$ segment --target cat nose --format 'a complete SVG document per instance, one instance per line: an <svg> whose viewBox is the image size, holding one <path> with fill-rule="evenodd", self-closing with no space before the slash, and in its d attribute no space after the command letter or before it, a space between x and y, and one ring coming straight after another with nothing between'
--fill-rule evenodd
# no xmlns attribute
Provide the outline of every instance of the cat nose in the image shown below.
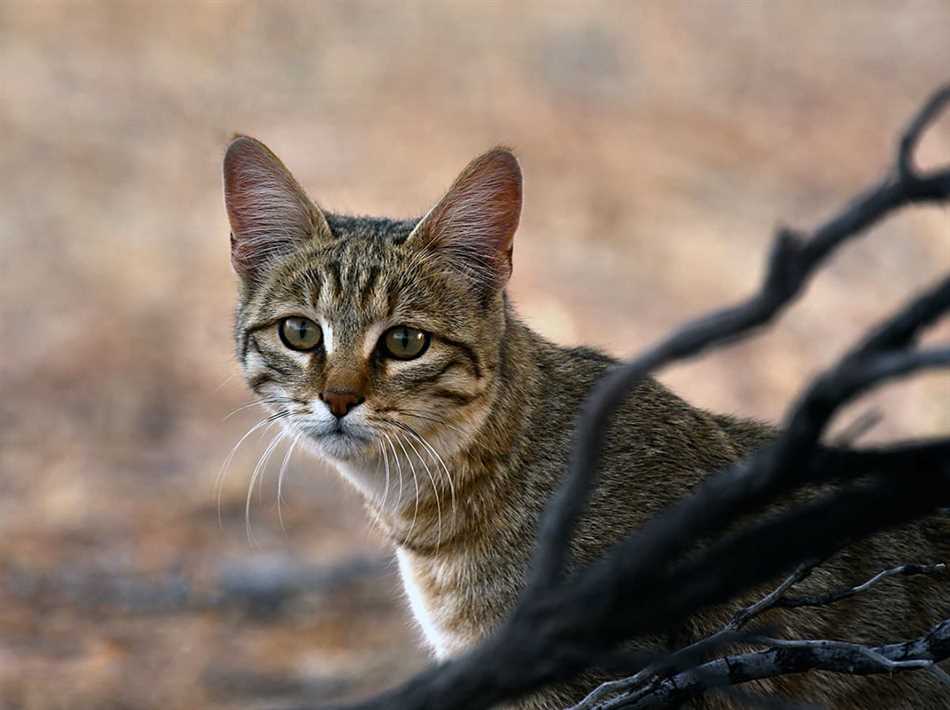
<svg viewBox="0 0 950 710"><path fill-rule="evenodd" d="M331 412L338 418L344 417L352 409L363 402L365 398L360 394L356 392L347 390L326 390L320 394L321 400L327 404Z"/></svg>

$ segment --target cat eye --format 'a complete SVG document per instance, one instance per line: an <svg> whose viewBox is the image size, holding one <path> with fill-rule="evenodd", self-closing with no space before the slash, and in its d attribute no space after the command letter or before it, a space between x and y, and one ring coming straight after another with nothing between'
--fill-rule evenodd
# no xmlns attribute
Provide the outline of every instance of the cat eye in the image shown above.
<svg viewBox="0 0 950 710"><path fill-rule="evenodd" d="M422 355L428 347L430 342L430 334L420 330L406 326L397 326L386 331L380 341L380 349L383 355L402 360L408 360L416 358Z"/></svg>
<svg viewBox="0 0 950 710"><path fill-rule="evenodd" d="M285 346L295 351L310 351L322 343L322 332L319 326L311 320L301 317L289 317L280 321L278 328L279 337Z"/></svg>

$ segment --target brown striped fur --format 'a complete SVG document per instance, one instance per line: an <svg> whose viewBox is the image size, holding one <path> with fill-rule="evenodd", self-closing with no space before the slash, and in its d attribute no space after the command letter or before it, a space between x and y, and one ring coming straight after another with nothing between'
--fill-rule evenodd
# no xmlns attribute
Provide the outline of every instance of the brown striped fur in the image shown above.
<svg viewBox="0 0 950 710"><path fill-rule="evenodd" d="M232 258L242 279L235 334L238 354L251 388L268 401L290 432L332 463L362 492L372 519L395 545L412 610L437 658L455 655L484 637L510 611L522 587L541 512L565 471L574 417L591 386L615 361L588 348L565 349L547 341L520 323L504 293L521 203L521 175L512 153L498 148L476 159L424 219L403 221L332 215L311 202L276 157L259 142L239 136L225 158L225 190L232 227ZM585 564L691 490L707 473L720 469L774 435L770 427L696 409L651 379L639 386L620 410L607 436L600 480L572 545L577 563ZM950 612L950 593L931 579L892 580L870 593L827 609L776 614L766 617L786 638L820 637L872 642L894 641L917 634ZM925 673L873 679L813 674L757 685L757 689L842 708L947 708L950 702L937 681ZM823 588L854 584L893 563L946 561L950 555L947 532L937 520L896 533L887 532L830 560L804 585ZM385 328L404 323L432 334L429 350L417 360L399 363L380 357L376 342ZM321 393L332 385L356 390L365 400L341 421L351 428L332 442L322 433ZM276 334L278 321L295 314L325 325L326 350L310 353L288 351ZM518 706L555 709L576 700L595 680L591 677L538 694ZM682 644L714 630L729 612L718 608L701 615L684 629L670 630L670 638ZM739 707L738 701L714 695L696 706Z"/></svg>

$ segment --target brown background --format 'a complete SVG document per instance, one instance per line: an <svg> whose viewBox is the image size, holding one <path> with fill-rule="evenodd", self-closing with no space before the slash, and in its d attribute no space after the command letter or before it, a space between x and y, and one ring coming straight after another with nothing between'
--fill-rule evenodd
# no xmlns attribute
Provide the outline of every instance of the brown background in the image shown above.
<svg viewBox="0 0 950 710"><path fill-rule="evenodd" d="M220 159L231 132L249 132L271 145L320 203L339 211L406 216L424 212L469 158L497 142L517 148L526 174L526 204L510 290L527 322L558 342L595 344L617 355L631 354L692 314L746 294L756 283L770 237L778 223L809 228L883 171L902 122L931 89L950 77L950 5L941 1L823 3L682 2L356 3L106 3L3 2L0 6L0 523L0 708L252 708L299 700L353 697L398 681L425 664L382 542L368 528L357 497L316 462L299 455L290 462L280 531L274 492L279 450L252 508L254 546L247 539L243 510L249 476L269 436L250 436L229 466L217 519L214 480L228 451L262 414L252 408L224 417L250 399L231 356L232 285L219 174ZM770 334L662 376L685 397L705 406L776 420L799 387L869 324L950 265L947 212L928 208L901 215L842 253ZM931 434L950 429L948 378L934 374L884 392L847 415L875 406L887 411L875 438ZM920 159L931 164L950 157L950 129L946 120L927 136Z"/></svg>

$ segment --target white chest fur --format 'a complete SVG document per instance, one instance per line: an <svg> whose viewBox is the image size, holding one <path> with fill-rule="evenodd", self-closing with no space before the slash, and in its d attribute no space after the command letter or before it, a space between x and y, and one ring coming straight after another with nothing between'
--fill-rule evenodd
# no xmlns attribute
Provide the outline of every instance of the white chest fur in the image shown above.
<svg viewBox="0 0 950 710"><path fill-rule="evenodd" d="M472 641L466 634L453 631L450 621L457 613L455 595L441 595L433 592L431 585L423 582L423 578L418 568L419 562L413 559L412 553L402 549L397 549L397 556L401 578L408 598L411 610L424 635L427 642L432 648L436 657L440 660L458 653L465 649ZM456 565L441 563L438 569L427 569L430 574L434 572L437 576L456 576L457 570L452 569ZM450 579L440 580L451 584Z"/></svg>

